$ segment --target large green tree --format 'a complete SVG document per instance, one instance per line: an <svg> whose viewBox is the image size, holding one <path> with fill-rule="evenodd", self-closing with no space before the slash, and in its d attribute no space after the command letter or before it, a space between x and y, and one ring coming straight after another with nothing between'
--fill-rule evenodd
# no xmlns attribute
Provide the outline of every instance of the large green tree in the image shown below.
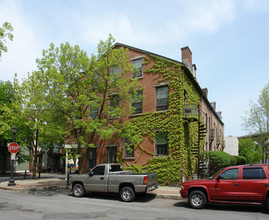
<svg viewBox="0 0 269 220"><path fill-rule="evenodd" d="M1 162L2 174L5 174L6 169L6 165L8 154L8 149L7 147L8 143L12 138L11 128L12 120L12 112L11 107L14 100L14 88L11 82L7 81L7 82L0 81L0 154Z"/></svg>
<svg viewBox="0 0 269 220"><path fill-rule="evenodd" d="M13 28L9 22L4 22L1 28L1 25L0 28L0 59L1 61L2 53L3 52L7 52L7 48L6 44L7 40L8 39L12 41L13 39L13 33L12 35Z"/></svg>
<svg viewBox="0 0 269 220"><path fill-rule="evenodd" d="M125 75L133 71L133 67L128 60L128 52L122 48L113 49L114 41L111 35L106 42L101 41L98 46L98 52L97 56L93 55L89 58L86 53L77 46L72 47L69 43L61 44L59 48L51 44L49 49L43 51L43 58L37 59L38 71L33 73L33 77L38 81L38 85L42 86L42 91L47 104L46 108L50 108L52 114L57 116L55 120L64 117L65 119L67 133L65 142L76 145L80 154L79 161L79 172L82 173L82 162L86 154L88 148L94 146L94 141L114 138L116 137L134 139L130 132L133 128L129 122L123 123L121 120L127 110L130 106L131 98L136 95L136 91L140 88L136 80L133 80Z"/></svg>
<svg viewBox="0 0 269 220"><path fill-rule="evenodd" d="M261 92L257 102L258 103L250 102L250 109L246 117L243 118L244 122L243 127L253 136L251 137L255 137L255 140L262 151L262 162L265 163L267 158L268 158L269 148L269 83L267 83Z"/></svg>
<svg viewBox="0 0 269 220"><path fill-rule="evenodd" d="M260 148L258 147L257 146L254 140L250 138L246 138L248 139L239 139L239 155L244 157L246 158L246 162L250 164L259 163L262 157L262 153Z"/></svg>
<svg viewBox="0 0 269 220"><path fill-rule="evenodd" d="M38 164L38 155L44 150L50 151L56 147L60 148L64 141L64 122L63 117L54 114L52 110L46 100L46 95L44 86L39 80L34 73L23 80L22 84L16 86L18 94L19 98L20 97L22 109L20 113L17 118L20 122L20 129L22 130L25 140L25 144L33 157L33 178L36 179L37 167L41 168L40 164Z"/></svg>

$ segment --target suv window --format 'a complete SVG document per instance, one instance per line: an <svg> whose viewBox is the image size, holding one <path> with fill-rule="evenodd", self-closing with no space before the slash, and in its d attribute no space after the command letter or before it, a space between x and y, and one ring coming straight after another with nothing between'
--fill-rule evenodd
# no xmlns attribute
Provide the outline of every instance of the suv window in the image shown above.
<svg viewBox="0 0 269 220"><path fill-rule="evenodd" d="M254 167L252 168L243 168L243 179L266 179L266 176L264 171L262 167Z"/></svg>
<svg viewBox="0 0 269 220"><path fill-rule="evenodd" d="M238 179L238 168L234 169L230 169L225 171L221 174L221 179L226 180L233 180Z"/></svg>

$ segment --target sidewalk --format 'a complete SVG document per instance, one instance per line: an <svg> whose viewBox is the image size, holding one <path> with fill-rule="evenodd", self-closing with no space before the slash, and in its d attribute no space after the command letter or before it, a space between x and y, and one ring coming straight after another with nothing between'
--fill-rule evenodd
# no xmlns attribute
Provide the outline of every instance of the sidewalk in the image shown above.
<svg viewBox="0 0 269 220"><path fill-rule="evenodd" d="M40 179L32 180L34 179L15 180L15 186L8 186L9 181L1 182L0 185L0 189L7 190L29 191L40 191L45 190L62 189L69 190L69 188L66 184L66 181L61 178L47 178L45 179ZM157 198L172 199L178 200L182 199L179 192L179 187L165 187L161 186L156 190L155 190L149 193L151 194L155 194Z"/></svg>

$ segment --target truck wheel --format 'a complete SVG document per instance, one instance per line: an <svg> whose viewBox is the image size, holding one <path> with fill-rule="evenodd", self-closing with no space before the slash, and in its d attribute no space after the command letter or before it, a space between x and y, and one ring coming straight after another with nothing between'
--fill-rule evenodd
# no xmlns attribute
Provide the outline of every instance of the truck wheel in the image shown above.
<svg viewBox="0 0 269 220"><path fill-rule="evenodd" d="M194 190L196 191L191 192L189 196L188 197L188 202L192 208L199 209L204 208L206 204L207 200L207 199L205 195L202 191L198 190Z"/></svg>
<svg viewBox="0 0 269 220"><path fill-rule="evenodd" d="M127 187L123 187L120 192L121 199L125 202L130 202L134 200L135 196L134 190L130 187L126 186Z"/></svg>
<svg viewBox="0 0 269 220"><path fill-rule="evenodd" d="M84 196L85 192L84 188L82 184L75 184L73 187L72 192L73 190L73 195L76 197L80 197Z"/></svg>

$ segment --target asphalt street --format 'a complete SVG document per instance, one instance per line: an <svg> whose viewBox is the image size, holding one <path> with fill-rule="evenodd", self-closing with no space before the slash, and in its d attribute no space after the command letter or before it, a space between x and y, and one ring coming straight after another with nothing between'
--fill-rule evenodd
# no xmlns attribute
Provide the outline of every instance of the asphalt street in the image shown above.
<svg viewBox="0 0 269 220"><path fill-rule="evenodd" d="M133 202L129 203L122 202L118 195L96 194L90 194L82 198L77 198L73 197L70 191L64 190L42 191L26 191L28 192L5 190L0 190L0 220L18 219L22 220L37 219L94 219L109 220L113 219L128 220L139 220L143 219L148 220L172 220L176 219L185 220L253 220L268 220L269 216L263 207L247 206L208 205L206 209L196 210L190 208L185 200L158 199L153 194L139 197Z"/></svg>

